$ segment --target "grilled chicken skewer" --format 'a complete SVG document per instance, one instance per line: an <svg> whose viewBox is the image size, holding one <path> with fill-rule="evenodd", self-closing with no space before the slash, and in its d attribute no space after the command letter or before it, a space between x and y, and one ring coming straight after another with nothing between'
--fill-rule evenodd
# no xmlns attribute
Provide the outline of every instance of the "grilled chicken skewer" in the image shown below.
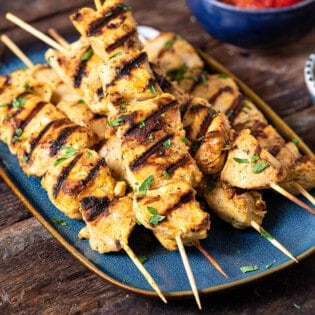
<svg viewBox="0 0 315 315"><path fill-rule="evenodd" d="M105 63L100 70L100 74L107 106L112 117L111 124L115 128L114 132L121 141L121 161L126 170L126 177L134 190L138 189L139 193L134 195L134 210L137 218L146 227L152 230L155 235L166 248L174 250L178 247L182 248L182 242L187 245L198 239L205 237L209 226L209 216L199 208L198 203L194 199L194 191L191 185L197 182L200 175L184 144L179 141L184 135L181 127L178 106L176 101L170 94L161 94L148 63L146 54L141 52L137 38L136 26L129 9L120 1L107 1L98 13L85 7L71 17L74 24L81 34L89 39L94 51ZM195 285L193 277L189 277L197 304L201 308L199 297ZM123 101L128 103L126 114L120 115L119 104ZM163 177L166 171L170 180ZM154 141L148 141L151 134ZM110 24L111 28L105 29ZM116 58L110 58L113 54Z"/></svg>
<svg viewBox="0 0 315 315"><path fill-rule="evenodd" d="M137 258L127 244L129 236L135 225L135 219L132 213L132 200L129 196L118 198L125 194L125 182L116 182L111 176L103 158L99 157L95 151L88 149L79 150L72 146L64 146L66 153L55 160L54 164L45 171L34 175L41 176L43 172L42 185L47 191L49 198L56 207L71 218L79 219L83 218L87 226L80 231L79 237L89 239L91 248L101 253L112 251L118 251L123 248L152 287L164 302L167 302L156 283ZM10 75L10 81L7 75L2 82L7 90L12 86L9 90L11 96L14 89L21 81L21 73L18 71ZM39 127L36 121L45 118L35 111L27 120L27 124L32 126L32 130L36 132L35 127ZM31 68L26 78L30 79L27 88L29 94L35 94L34 86L38 85L32 76L34 73ZM19 55L23 53L6 37L0 38L14 51L19 51ZM56 118L59 112L51 103L49 115L52 121ZM19 162L28 163L23 157ZM28 65L33 67L32 62L28 60ZM40 159L40 155L36 155L34 163L36 159ZM18 141L23 145L22 138ZM46 98L49 102L49 98L45 92ZM114 227L120 225L120 230ZM49 151L49 146L45 149ZM25 72L22 77L25 78ZM24 56L24 60L28 57Z"/></svg>

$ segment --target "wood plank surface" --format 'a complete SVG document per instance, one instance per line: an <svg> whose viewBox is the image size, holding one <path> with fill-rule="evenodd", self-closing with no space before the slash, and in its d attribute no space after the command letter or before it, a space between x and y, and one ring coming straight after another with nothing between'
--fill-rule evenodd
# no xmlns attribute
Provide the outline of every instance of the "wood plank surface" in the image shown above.
<svg viewBox="0 0 315 315"><path fill-rule="evenodd" d="M169 305L164 305L157 299L151 299L121 290L96 276L70 255L31 215L13 194L5 183L0 178L0 314L201 314L315 314L315 259L314 255L296 265L276 274L247 286L216 294L202 297L204 311L198 312L193 300L169 301ZM174 31L181 34L197 47L204 50L222 63L258 93L306 142L315 151L315 106L311 104L303 79L303 68L306 58L315 49L315 29L299 41L291 45L266 51L247 50L223 43L213 38L200 28L189 11L184 0L168 1L164 0L154 1L129 0L138 23L153 26L162 30ZM34 39L4 20L4 13L10 11L24 18L45 32L50 26L54 26L67 36L75 33L68 19L69 14L82 4L94 5L92 1L80 0L55 1L33 0L25 1L0 1L0 33L6 32L23 47L29 45ZM0 57L8 52L0 45Z"/></svg>

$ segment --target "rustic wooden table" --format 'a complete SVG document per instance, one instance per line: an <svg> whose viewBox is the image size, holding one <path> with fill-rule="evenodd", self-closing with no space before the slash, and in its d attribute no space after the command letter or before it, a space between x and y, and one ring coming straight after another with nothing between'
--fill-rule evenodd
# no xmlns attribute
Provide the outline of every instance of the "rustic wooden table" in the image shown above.
<svg viewBox="0 0 315 315"><path fill-rule="evenodd" d="M70 255L31 215L0 178L0 314L195 314L200 313L192 300L171 301L165 306L160 300L148 298L124 291L109 284L88 270ZM134 0L127 2L132 6L135 16L139 23L180 33L196 46L208 52L253 88L298 133L313 150L315 149L315 106L312 106L303 81L303 66L308 55L315 47L315 29L298 42L282 48L257 51L237 48L214 39L202 30L191 15L183 0L170 0L149 1ZM315 314L315 256L313 255L296 265L274 275L249 285L211 296L202 296L203 313L222 314ZM35 40L23 32L15 28L4 19L4 14L8 11L13 12L43 30L53 25L63 34L68 35L74 33L67 16L82 4L93 5L93 1L75 0L54 0L5 1L0 0L0 33L7 33L23 47ZM0 58L5 52L4 47L0 45Z"/></svg>

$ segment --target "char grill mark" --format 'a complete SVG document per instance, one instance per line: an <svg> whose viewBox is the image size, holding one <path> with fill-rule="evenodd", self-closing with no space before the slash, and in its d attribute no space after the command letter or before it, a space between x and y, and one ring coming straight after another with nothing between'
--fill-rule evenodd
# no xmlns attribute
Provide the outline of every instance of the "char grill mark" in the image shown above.
<svg viewBox="0 0 315 315"><path fill-rule="evenodd" d="M280 145L274 145L269 149L269 153L275 157L278 155L281 150L282 146Z"/></svg>
<svg viewBox="0 0 315 315"><path fill-rule="evenodd" d="M163 143L168 140L173 138L174 136L174 134L168 134L156 143L140 156L133 161L129 166L132 171L135 171L144 166L144 165L149 157L155 153L160 152L158 151L164 152L164 147Z"/></svg>
<svg viewBox="0 0 315 315"><path fill-rule="evenodd" d="M55 156L62 146L66 143L67 139L69 136L70 135L78 129L80 128L80 126L74 125L75 126L71 126L64 128L60 131L58 136L56 140L52 140L50 143L50 150L49 154L51 157Z"/></svg>
<svg viewBox="0 0 315 315"><path fill-rule="evenodd" d="M153 73L156 81L158 85L159 85L163 92L167 92L171 87L171 84L169 80L164 76L159 74L155 71L153 69ZM154 69L154 65L152 66L151 62L150 64L151 68Z"/></svg>
<svg viewBox="0 0 315 315"><path fill-rule="evenodd" d="M137 32L136 29L132 29L132 30L116 40L117 41L113 43L107 47L106 48L106 52L110 53L112 51L122 46L126 43L127 43L127 47L132 47L133 43L134 45L134 40L131 38L135 36Z"/></svg>
<svg viewBox="0 0 315 315"><path fill-rule="evenodd" d="M61 173L58 177L53 189L53 197L56 199L64 182L67 178L69 174L77 162L78 162L82 155L82 153L78 155L64 168L63 168Z"/></svg>
<svg viewBox="0 0 315 315"><path fill-rule="evenodd" d="M97 89L96 93L99 99L102 99L104 96L104 92L102 87L101 87Z"/></svg>
<svg viewBox="0 0 315 315"><path fill-rule="evenodd" d="M3 84L0 88L0 94L2 94L7 87L12 84L11 79L11 74L10 76L9 74L5 76L5 80Z"/></svg>
<svg viewBox="0 0 315 315"><path fill-rule="evenodd" d="M86 69L88 60L89 59L85 60L80 59L80 61L76 68L76 71L73 77L73 85L75 88L79 88L81 85L83 77L86 76ZM87 51L92 48L89 47L86 51L87 53Z"/></svg>
<svg viewBox="0 0 315 315"><path fill-rule="evenodd" d="M127 7L123 5L118 5L110 10L101 17L92 22L88 27L86 33L87 37L96 36L101 34L102 32L102 28L106 27L112 20L116 18L123 13L127 11L126 9Z"/></svg>
<svg viewBox="0 0 315 315"><path fill-rule="evenodd" d="M171 207L165 210L166 211L162 214L165 215L167 217L174 211L183 205L190 202L194 200L194 194L192 190L189 190L189 191L183 194L180 198L178 202Z"/></svg>
<svg viewBox="0 0 315 315"><path fill-rule="evenodd" d="M219 97L224 93L233 93L233 91L232 87L228 86L223 86L225 87L221 87L213 96L208 99L210 100L208 100L210 104L214 104L218 98Z"/></svg>
<svg viewBox="0 0 315 315"><path fill-rule="evenodd" d="M82 180L82 186L84 187L88 185L90 181L92 181L98 174L101 167L105 166L105 159L103 158L101 158L97 163L91 170L88 174L85 179Z"/></svg>
<svg viewBox="0 0 315 315"><path fill-rule="evenodd" d="M109 204L110 206L110 200L106 197L102 197L98 198L93 196L89 197L85 197L80 201L80 205L83 212L84 210L84 216L87 222L88 221L93 221L98 215L103 214L107 215L109 211L108 210Z"/></svg>
<svg viewBox="0 0 315 315"><path fill-rule="evenodd" d="M203 82L205 77L208 74L205 72L200 73L197 77L196 80L194 80L193 84L188 92L188 93L192 93L197 86Z"/></svg>
<svg viewBox="0 0 315 315"><path fill-rule="evenodd" d="M259 121L258 121L254 123L254 125L250 128L251 134L252 136L256 138L260 137L261 138L266 138L267 136L264 131L264 130L267 126L268 125Z"/></svg>
<svg viewBox="0 0 315 315"><path fill-rule="evenodd" d="M27 154L26 152L25 155L28 159L29 160L33 152L36 148L40 141L43 137L48 131L51 127L55 126L57 127L62 125L69 121L68 120L67 118L63 118L53 121L52 121L46 125L44 129L42 130L41 131L35 139L31 141L30 146L30 150Z"/></svg>
<svg viewBox="0 0 315 315"><path fill-rule="evenodd" d="M146 123L144 127L142 128L139 127L139 124L135 124L132 119L136 116L133 114L126 116L125 121L130 121L130 127L125 133L125 137L137 136L141 134L147 135L152 132L158 130L160 130L161 126L161 121L160 123L161 115L163 114L177 105L177 101L176 100L172 100L161 108L156 111L150 116L145 119ZM131 119L128 118L131 117Z"/></svg>
<svg viewBox="0 0 315 315"><path fill-rule="evenodd" d="M244 96L240 94L241 95L238 95L232 103L229 110L227 111L226 115L228 119L232 124L233 122L242 109L243 107Z"/></svg>
<svg viewBox="0 0 315 315"><path fill-rule="evenodd" d="M170 176L173 175L176 170L177 169L183 166L188 163L190 159L189 156L185 156L179 159L179 160L172 164L168 167L167 166L166 171Z"/></svg>
<svg viewBox="0 0 315 315"><path fill-rule="evenodd" d="M188 110L189 107L191 103L191 100L188 101L181 105L180 110L182 120Z"/></svg>
<svg viewBox="0 0 315 315"><path fill-rule="evenodd" d="M207 131L213 119L216 115L216 111L213 108L209 107L211 108L207 108L207 114L200 126L196 139L198 139L206 134ZM202 111L206 108L205 107L204 105L197 105L192 108L191 109L192 112L196 114L200 111Z"/></svg>
<svg viewBox="0 0 315 315"><path fill-rule="evenodd" d="M117 69L117 72L115 77L111 82L107 84L107 87L114 84L114 82L120 79L121 77L130 75L131 71L135 68L140 67L147 59L147 54L144 52L142 52L136 57L124 63L121 68Z"/></svg>

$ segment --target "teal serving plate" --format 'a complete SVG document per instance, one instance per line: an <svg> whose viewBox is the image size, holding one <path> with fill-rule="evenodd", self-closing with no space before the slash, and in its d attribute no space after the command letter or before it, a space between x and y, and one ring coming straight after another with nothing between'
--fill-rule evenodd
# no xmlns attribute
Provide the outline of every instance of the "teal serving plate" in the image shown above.
<svg viewBox="0 0 315 315"><path fill-rule="evenodd" d="M8 185L29 210L50 233L77 259L102 278L121 288L147 296L158 297L128 257L124 252L104 254L100 254L92 250L86 240L79 240L78 233L83 226L83 222L70 219L65 216L55 207L50 202L45 191L41 186L39 178L26 176L19 167L16 157L10 153L6 145L0 142L0 174ZM208 239L202 241L202 245L218 261L230 278L225 278L211 265L199 251L194 248L186 248L200 294L208 294L225 290L245 284L274 273L296 263L284 255L261 236L253 230L237 230L219 219L211 213L212 224ZM266 191L264 196L269 210L263 223L264 227L282 243L300 260L315 252L315 217L279 195ZM160 246L154 239L150 233L139 228L133 234L130 241L130 245L137 254L146 256L147 260L144 265L155 280L167 298L181 298L193 296L180 256L178 251L168 251ZM235 78L243 91L251 98L270 120L288 139L299 138L261 99L242 82ZM43 55L47 47L36 43L31 45L24 50L31 60L35 63L44 62ZM5 55L0 68L0 74L6 74L24 65L12 55ZM231 73L211 57L200 52L208 66L209 71L229 74L234 77ZM300 140L299 145L302 152L309 156L313 156L312 151ZM253 272L243 273L239 268L255 265L259 268ZM66 224L57 224L59 219Z"/></svg>

